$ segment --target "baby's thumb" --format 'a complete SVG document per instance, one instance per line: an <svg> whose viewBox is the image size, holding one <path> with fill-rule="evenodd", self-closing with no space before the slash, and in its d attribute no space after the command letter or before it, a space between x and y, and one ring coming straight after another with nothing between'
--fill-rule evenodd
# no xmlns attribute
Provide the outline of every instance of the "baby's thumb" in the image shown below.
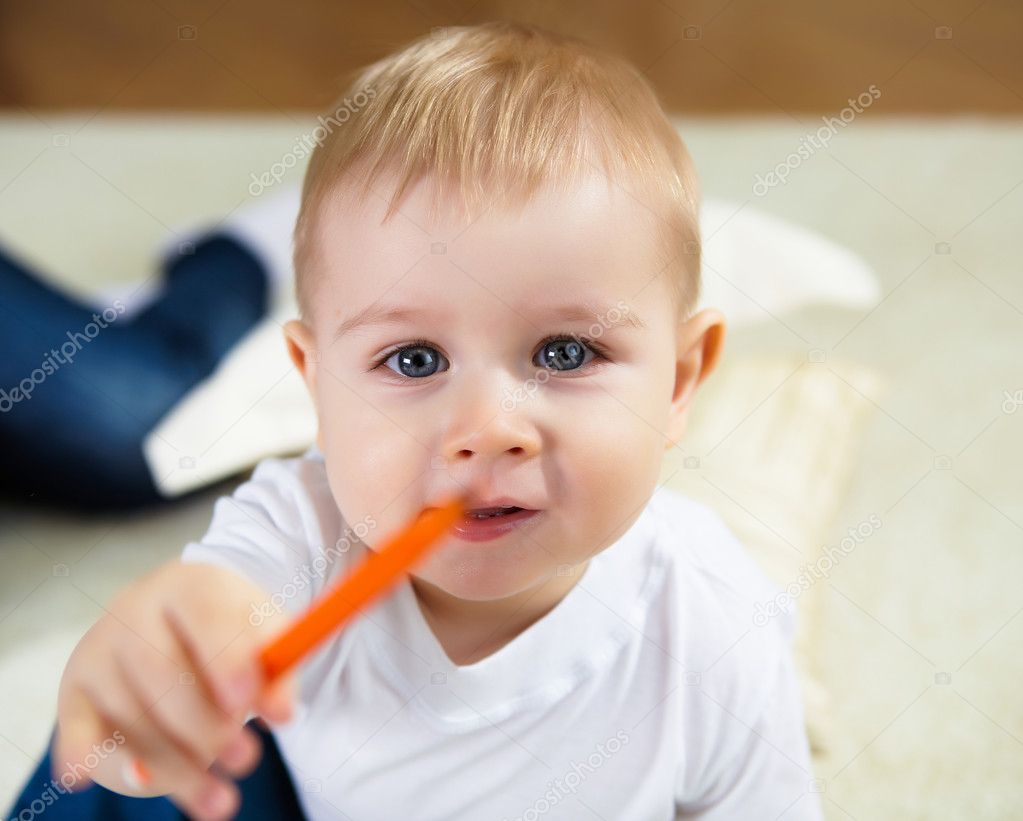
<svg viewBox="0 0 1023 821"><path fill-rule="evenodd" d="M253 713L272 723L284 723L291 719L297 694L297 674L294 669L282 671L273 668L264 656L267 651L287 628L291 620L282 612L272 618L259 623L255 634L252 661L258 673L259 682L251 708Z"/></svg>
<svg viewBox="0 0 1023 821"><path fill-rule="evenodd" d="M257 698L254 708L254 712L271 723L284 723L290 720L293 716L297 690L296 676L293 672L279 676L266 684Z"/></svg>

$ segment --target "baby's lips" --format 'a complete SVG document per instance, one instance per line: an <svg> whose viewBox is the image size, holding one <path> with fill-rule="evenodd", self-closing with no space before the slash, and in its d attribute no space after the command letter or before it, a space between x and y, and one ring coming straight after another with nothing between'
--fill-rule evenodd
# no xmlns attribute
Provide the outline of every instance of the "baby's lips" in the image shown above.
<svg viewBox="0 0 1023 821"><path fill-rule="evenodd" d="M490 509L514 507L526 510L544 510L544 504L538 501L538 496L525 493L508 493L501 495L497 494L465 493L460 497L466 512L478 511ZM435 507L440 506L444 500L437 500L430 506Z"/></svg>

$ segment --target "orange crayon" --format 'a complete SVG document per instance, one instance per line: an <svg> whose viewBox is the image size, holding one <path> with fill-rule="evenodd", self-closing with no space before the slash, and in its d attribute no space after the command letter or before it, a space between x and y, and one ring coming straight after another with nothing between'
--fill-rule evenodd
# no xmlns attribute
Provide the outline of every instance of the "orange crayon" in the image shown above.
<svg viewBox="0 0 1023 821"><path fill-rule="evenodd" d="M341 626L360 608L390 588L464 514L464 499L458 497L439 507L423 510L415 521L395 536L378 551L371 553L340 583L330 592L324 595L290 626L263 648L260 658L267 682L272 680L293 666Z"/></svg>

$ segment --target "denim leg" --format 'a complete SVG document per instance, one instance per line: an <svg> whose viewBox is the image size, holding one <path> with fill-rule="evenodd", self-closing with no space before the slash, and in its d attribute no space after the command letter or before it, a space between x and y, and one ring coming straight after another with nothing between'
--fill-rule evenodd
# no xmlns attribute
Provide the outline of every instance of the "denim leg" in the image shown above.
<svg viewBox="0 0 1023 821"><path fill-rule="evenodd" d="M52 769L52 734L51 746L5 818L20 821L30 821L37 818L43 821L182 821L187 818L168 798L131 798L93 784L78 792L69 792L61 786L60 777L67 772L67 767ZM242 798L237 821L256 821L263 819L302 819L303 815L291 779L272 734L257 721L252 719L248 725L260 736L263 751L259 764L249 776L237 782Z"/></svg>
<svg viewBox="0 0 1023 821"><path fill-rule="evenodd" d="M119 318L116 303L103 314L56 290L0 250L0 445L5 453L0 463L0 487L23 500L35 499L86 508L125 508L160 500L141 448L145 436L190 389L211 374L223 357L266 313L268 288L264 267L250 251L227 235L210 235L190 253L167 261L165 288L153 303L130 319Z"/></svg>

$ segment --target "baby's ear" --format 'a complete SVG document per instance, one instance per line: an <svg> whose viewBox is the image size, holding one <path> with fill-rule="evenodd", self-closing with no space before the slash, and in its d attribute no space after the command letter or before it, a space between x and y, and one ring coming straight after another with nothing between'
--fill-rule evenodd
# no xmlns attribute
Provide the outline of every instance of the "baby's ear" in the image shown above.
<svg viewBox="0 0 1023 821"><path fill-rule="evenodd" d="M680 441L685 428L691 403L696 390L703 381L714 369L722 353L726 324L723 314L713 309L705 309L680 324L677 335L676 366L675 384L672 393L667 447Z"/></svg>
<svg viewBox="0 0 1023 821"><path fill-rule="evenodd" d="M302 320L291 320L284 324L284 334L289 356L301 375L311 396L315 403L315 390L317 370L316 365L319 360L319 353L315 346L315 339L310 328Z"/></svg>

